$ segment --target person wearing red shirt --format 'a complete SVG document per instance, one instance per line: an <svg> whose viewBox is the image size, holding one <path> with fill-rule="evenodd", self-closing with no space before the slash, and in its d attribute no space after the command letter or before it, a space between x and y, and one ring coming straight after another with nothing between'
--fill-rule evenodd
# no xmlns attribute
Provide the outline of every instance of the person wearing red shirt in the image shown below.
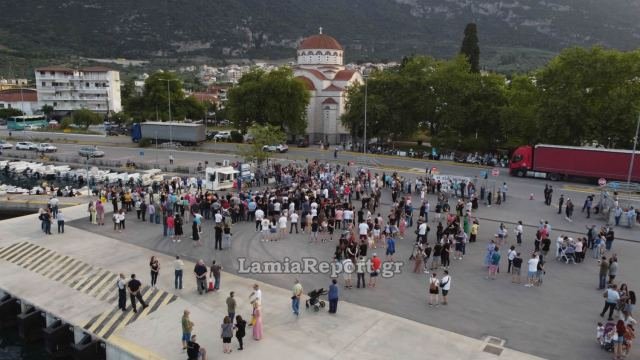
<svg viewBox="0 0 640 360"><path fill-rule="evenodd" d="M375 287L377 278L379 275L380 270L381 266L381 259L377 257L376 253L373 253L373 255L371 261L371 267L370 280L368 286L371 287Z"/></svg>

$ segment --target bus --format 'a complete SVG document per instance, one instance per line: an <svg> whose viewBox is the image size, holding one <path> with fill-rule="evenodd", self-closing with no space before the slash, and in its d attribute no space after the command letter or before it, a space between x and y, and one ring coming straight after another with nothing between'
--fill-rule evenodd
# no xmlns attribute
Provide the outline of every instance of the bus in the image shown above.
<svg viewBox="0 0 640 360"><path fill-rule="evenodd" d="M33 130L48 127L48 121L44 115L36 115L34 116L15 116L7 118L7 126L8 130Z"/></svg>

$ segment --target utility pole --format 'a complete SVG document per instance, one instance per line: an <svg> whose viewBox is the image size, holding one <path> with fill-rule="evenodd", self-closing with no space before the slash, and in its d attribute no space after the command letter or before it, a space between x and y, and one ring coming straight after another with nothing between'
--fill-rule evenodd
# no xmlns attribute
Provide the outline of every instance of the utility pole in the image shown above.
<svg viewBox="0 0 640 360"><path fill-rule="evenodd" d="M364 150L363 152L366 156L367 152L367 118L368 86L368 76L366 73L366 69L363 75L363 76L365 83L365 92L364 113Z"/></svg>
<svg viewBox="0 0 640 360"><path fill-rule="evenodd" d="M631 188L631 179L634 166L636 147L637 147L638 137L640 129L640 114L638 117L634 140L633 151L632 151L628 174L627 179L627 187L630 192Z"/></svg>

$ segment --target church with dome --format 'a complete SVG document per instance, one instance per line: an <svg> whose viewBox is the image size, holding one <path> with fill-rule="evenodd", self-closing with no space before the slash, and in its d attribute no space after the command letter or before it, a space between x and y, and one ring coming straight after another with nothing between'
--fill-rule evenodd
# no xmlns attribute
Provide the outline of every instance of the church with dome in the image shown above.
<svg viewBox="0 0 640 360"><path fill-rule="evenodd" d="M333 37L323 34L321 27L319 34L305 38L297 48L297 63L294 67L294 75L304 82L311 95L307 111L307 132L310 142L314 143L320 141L331 144L337 144L349 141L350 135L348 130L342 126L340 119L345 109L346 97L348 87L354 84L364 82L360 71L348 69L343 65L344 51L339 42Z"/></svg>

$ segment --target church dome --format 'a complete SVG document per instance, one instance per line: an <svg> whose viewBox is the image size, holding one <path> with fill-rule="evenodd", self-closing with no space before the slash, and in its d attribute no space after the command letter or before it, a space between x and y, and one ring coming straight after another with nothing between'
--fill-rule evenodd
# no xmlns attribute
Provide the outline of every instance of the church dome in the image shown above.
<svg viewBox="0 0 640 360"><path fill-rule="evenodd" d="M328 35L318 34L305 38L300 44L297 50L320 49L338 50L342 51L343 49L339 42L334 38Z"/></svg>

